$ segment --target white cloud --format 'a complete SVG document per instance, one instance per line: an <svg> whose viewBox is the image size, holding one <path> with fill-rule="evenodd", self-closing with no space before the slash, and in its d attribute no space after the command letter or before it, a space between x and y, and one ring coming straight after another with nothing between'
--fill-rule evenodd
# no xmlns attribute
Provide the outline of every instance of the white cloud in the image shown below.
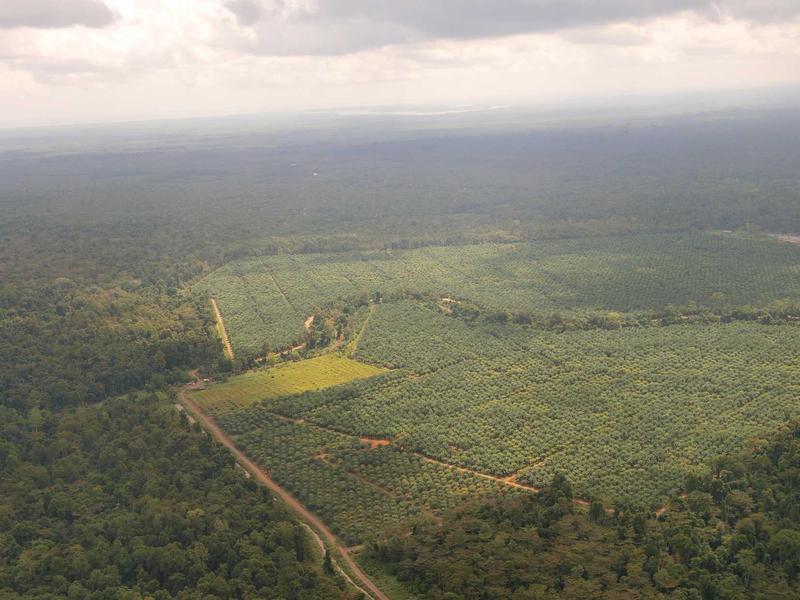
<svg viewBox="0 0 800 600"><path fill-rule="evenodd" d="M638 93L800 84L800 2L739 0L658 2L654 0L614 1L567 0L557 6L573 8L566 17L554 13L555 0L516 0L504 3L483 1L464 0L461 11L453 12L451 2L367 0L105 0L105 5L116 19L105 27L72 26L53 29L18 27L0 30L0 124L7 126L45 120L97 120L246 112L276 109L433 102L525 101Z"/></svg>

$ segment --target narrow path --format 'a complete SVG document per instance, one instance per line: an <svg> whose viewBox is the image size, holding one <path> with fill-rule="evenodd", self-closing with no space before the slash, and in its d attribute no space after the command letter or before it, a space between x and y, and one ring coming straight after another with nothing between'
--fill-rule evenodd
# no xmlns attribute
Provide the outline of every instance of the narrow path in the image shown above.
<svg viewBox="0 0 800 600"><path fill-rule="evenodd" d="M412 453L426 462L438 465L459 472L469 474L501 484L520 489L537 494L541 491L540 488L525 485L517 482L508 477L504 478L484 473L443 461L431 457L418 452Z"/></svg>
<svg viewBox="0 0 800 600"><path fill-rule="evenodd" d="M541 493L541 488L522 484L516 481L516 473L503 477L493 475L451 463L415 451L410 453L426 462L463 473L489 480L500 484L536 494ZM357 438L363 444L368 444L373 448L388 445L395 445L394 441L389 439L364 437L315 423L302 418L291 418L271 411L266 413L275 418L301 426L316 428L331 433L350 438ZM589 507L591 502L583 498L573 498L573 502L578 506ZM668 504L656 510L656 515L659 516L668 510ZM610 514L614 512L613 508L605 507L606 513Z"/></svg>
<svg viewBox="0 0 800 600"><path fill-rule="evenodd" d="M376 307L376 304L370 303L367 316L359 331L346 349L345 352L348 357L353 357L358 347L358 345L367 327Z"/></svg>
<svg viewBox="0 0 800 600"><path fill-rule="evenodd" d="M234 353L229 338L222 314L215 299L211 298L211 302L219 330L227 356L230 360L234 360Z"/></svg>
<svg viewBox="0 0 800 600"><path fill-rule="evenodd" d="M348 568L370 593L366 594L376 600L390 600L364 572L353 559L348 550L336 537L319 518L308 510L287 491L268 477L266 472L249 459L233 442L216 423L212 418L205 414L199 406L181 389L178 394L179 399L186 409L193 414L196 418L213 437L227 448L234 456L237 462L248 472L253 476L256 481L269 489L284 501L286 505L302 519L327 540L332 547L336 548Z"/></svg>
<svg viewBox="0 0 800 600"><path fill-rule="evenodd" d="M781 234L772 234L778 241L785 242L795 244L800 244L800 236L795 235Z"/></svg>
<svg viewBox="0 0 800 600"><path fill-rule="evenodd" d="M301 313L297 309L289 299L275 277L271 269L266 262L262 257L260 261L265 271L269 276L276 288L292 311L299 316L302 317Z"/></svg>
<svg viewBox="0 0 800 600"><path fill-rule="evenodd" d="M349 574L331 557L331 563L340 575L356 589L366 597L372 599L372 595L370 594L355 582ZM305 522L301 520L300 523L310 534L314 539L323 553L323 556L329 553L323 541L317 532ZM363 545L347 548L348 552L357 552L363 548Z"/></svg>
<svg viewBox="0 0 800 600"><path fill-rule="evenodd" d="M434 458L419 452L410 452L414 455L426 462L463 473L479 477L512 487L539 494L540 488L529 486L516 482L513 475L508 477L500 477L478 471ZM389 445L395 445L393 440L360 436L315 423L302 418L294 418L268 411L266 413L274 418L300 426L310 427L349 438L356 438L363 444L368 445L372 448ZM575 500L579 504L590 504L584 500Z"/></svg>
<svg viewBox="0 0 800 600"><path fill-rule="evenodd" d="M302 343L297 345L287 348L281 351L275 351L267 353L266 356L257 357L255 358L256 362L262 362L268 358L275 358L280 356L287 352L291 353L305 348L306 344Z"/></svg>

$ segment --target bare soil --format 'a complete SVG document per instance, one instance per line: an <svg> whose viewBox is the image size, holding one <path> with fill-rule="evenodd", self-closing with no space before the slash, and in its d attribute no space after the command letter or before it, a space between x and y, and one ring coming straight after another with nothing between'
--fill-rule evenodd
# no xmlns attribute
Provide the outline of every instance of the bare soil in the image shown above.
<svg viewBox="0 0 800 600"><path fill-rule="evenodd" d="M370 438L366 437L362 437L358 439L362 444L368 446L372 449L379 447L391 445L392 441L387 439Z"/></svg>

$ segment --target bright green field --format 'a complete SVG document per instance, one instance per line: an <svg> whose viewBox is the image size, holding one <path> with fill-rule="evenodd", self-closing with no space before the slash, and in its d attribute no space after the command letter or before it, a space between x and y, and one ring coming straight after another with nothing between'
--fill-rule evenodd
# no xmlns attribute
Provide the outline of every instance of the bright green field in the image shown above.
<svg viewBox="0 0 800 600"><path fill-rule="evenodd" d="M367 378L383 373L387 370L347 358L337 352L302 361L285 363L271 368L254 371L230 378L225 382L211 385L208 389L191 393L193 399L211 414L217 415L247 407L259 401L335 386L355 380Z"/></svg>

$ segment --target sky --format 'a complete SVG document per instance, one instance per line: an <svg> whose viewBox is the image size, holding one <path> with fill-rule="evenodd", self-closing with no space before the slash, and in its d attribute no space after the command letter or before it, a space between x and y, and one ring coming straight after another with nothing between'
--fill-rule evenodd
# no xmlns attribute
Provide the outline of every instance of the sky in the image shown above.
<svg viewBox="0 0 800 600"><path fill-rule="evenodd" d="M599 102L609 98L767 88L800 85L800 0L82 0L0 0L0 127L137 120L372 106L435 105L456 107L524 104L556 106L561 102Z"/></svg>

